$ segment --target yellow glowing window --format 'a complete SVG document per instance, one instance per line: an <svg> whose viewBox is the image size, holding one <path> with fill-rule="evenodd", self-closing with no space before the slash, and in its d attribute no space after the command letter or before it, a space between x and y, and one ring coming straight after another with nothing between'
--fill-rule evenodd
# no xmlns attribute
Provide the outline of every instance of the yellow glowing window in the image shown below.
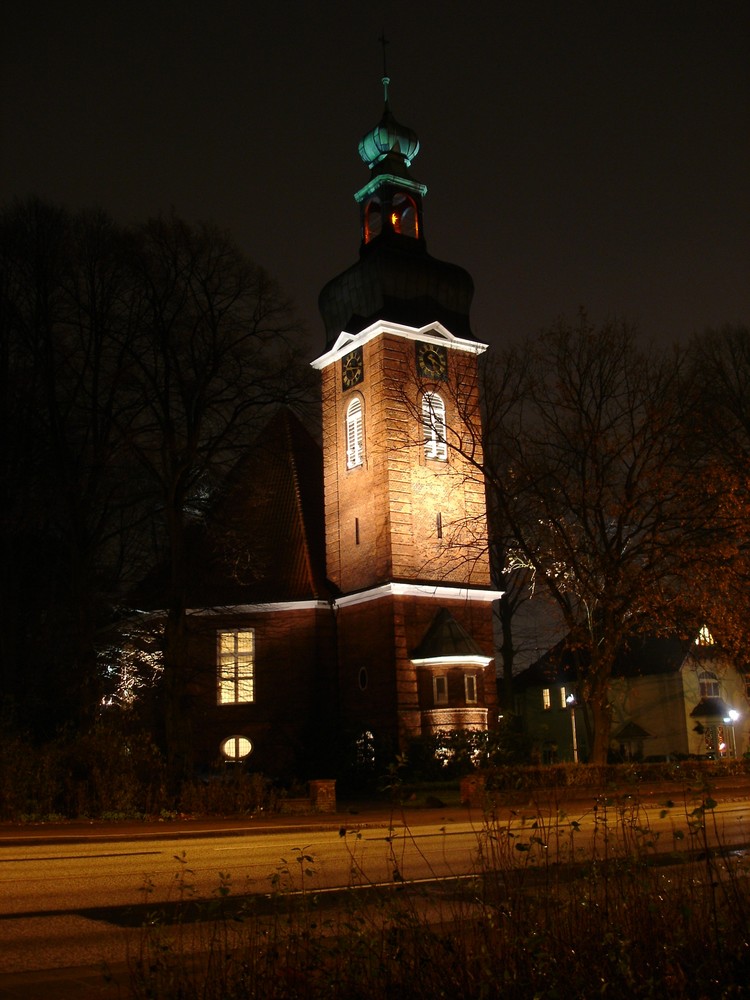
<svg viewBox="0 0 750 1000"><path fill-rule="evenodd" d="M396 233L414 238L418 238L418 216L416 206L413 200L407 195L401 193L394 195L390 220L393 229Z"/></svg>
<svg viewBox="0 0 750 1000"><path fill-rule="evenodd" d="M218 704L232 704L254 702L254 630L219 631L217 635L218 681Z"/></svg>
<svg viewBox="0 0 750 1000"><path fill-rule="evenodd" d="M253 749L251 741L245 737L241 736L232 736L221 742L221 752L225 759L232 761L239 761L249 756Z"/></svg>
<svg viewBox="0 0 750 1000"><path fill-rule="evenodd" d="M551 708L551 694L549 688L545 688L542 692L543 709L548 710Z"/></svg>

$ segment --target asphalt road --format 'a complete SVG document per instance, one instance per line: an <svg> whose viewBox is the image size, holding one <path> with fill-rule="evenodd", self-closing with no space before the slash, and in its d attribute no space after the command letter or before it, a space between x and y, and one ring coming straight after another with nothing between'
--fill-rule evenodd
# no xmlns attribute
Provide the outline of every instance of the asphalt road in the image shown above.
<svg viewBox="0 0 750 1000"><path fill-rule="evenodd" d="M58 827L0 828L0 997L92 1000L116 995L126 979L125 965L142 944L142 925L151 913L224 897L289 898L300 891L323 893L354 886L394 886L470 875L486 867L554 861L565 864L598 854L698 849L714 845L744 847L750 840L750 801L737 794L718 797L718 805L703 815L692 802L671 808L630 806L626 801L606 809L584 801L570 804L567 810L507 809L491 818L461 808L413 811L403 815L383 812L314 817L273 817L263 820L124 825L66 825ZM116 983L107 984L101 972L104 965L116 971Z"/></svg>

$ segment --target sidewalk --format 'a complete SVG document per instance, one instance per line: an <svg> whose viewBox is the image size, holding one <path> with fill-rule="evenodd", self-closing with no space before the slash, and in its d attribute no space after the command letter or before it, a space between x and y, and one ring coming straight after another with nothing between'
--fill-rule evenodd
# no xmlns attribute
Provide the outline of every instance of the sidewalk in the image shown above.
<svg viewBox="0 0 750 1000"><path fill-rule="evenodd" d="M337 830L370 827L398 827L473 821L481 824L483 811L458 805L428 806L405 805L392 807L378 802L341 803L335 813L273 813L242 817L185 817L167 820L122 821L92 820L28 823L0 823L0 847L28 844L43 844L80 843L92 839L108 841L147 839L186 839L210 834L214 836L233 836L239 833L259 835L277 833L286 830Z"/></svg>

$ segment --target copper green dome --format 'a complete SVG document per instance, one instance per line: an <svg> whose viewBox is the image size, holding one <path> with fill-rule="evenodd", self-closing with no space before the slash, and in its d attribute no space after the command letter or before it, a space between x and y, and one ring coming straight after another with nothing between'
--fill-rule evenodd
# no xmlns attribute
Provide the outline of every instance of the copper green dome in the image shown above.
<svg viewBox="0 0 750 1000"><path fill-rule="evenodd" d="M384 76L383 81L385 92L385 109L380 122L363 136L358 147L360 157L371 169L392 154L402 157L407 169L418 154L420 147L419 139L413 130L400 124L396 119L390 109L387 90L389 79Z"/></svg>

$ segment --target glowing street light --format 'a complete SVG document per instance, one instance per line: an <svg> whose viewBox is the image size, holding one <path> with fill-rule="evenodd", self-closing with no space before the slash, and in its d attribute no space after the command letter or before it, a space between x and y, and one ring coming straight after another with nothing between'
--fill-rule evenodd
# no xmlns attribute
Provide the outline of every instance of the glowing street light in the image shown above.
<svg viewBox="0 0 750 1000"><path fill-rule="evenodd" d="M575 695L571 693L566 698L566 703L570 709L571 721L573 756L574 762L577 763L579 759L578 752L576 721L575 712L576 700Z"/></svg>
<svg viewBox="0 0 750 1000"><path fill-rule="evenodd" d="M731 740L731 745L732 757L737 757L736 748L735 723L740 717L740 713L734 709L729 709L727 715L723 720L728 729Z"/></svg>

